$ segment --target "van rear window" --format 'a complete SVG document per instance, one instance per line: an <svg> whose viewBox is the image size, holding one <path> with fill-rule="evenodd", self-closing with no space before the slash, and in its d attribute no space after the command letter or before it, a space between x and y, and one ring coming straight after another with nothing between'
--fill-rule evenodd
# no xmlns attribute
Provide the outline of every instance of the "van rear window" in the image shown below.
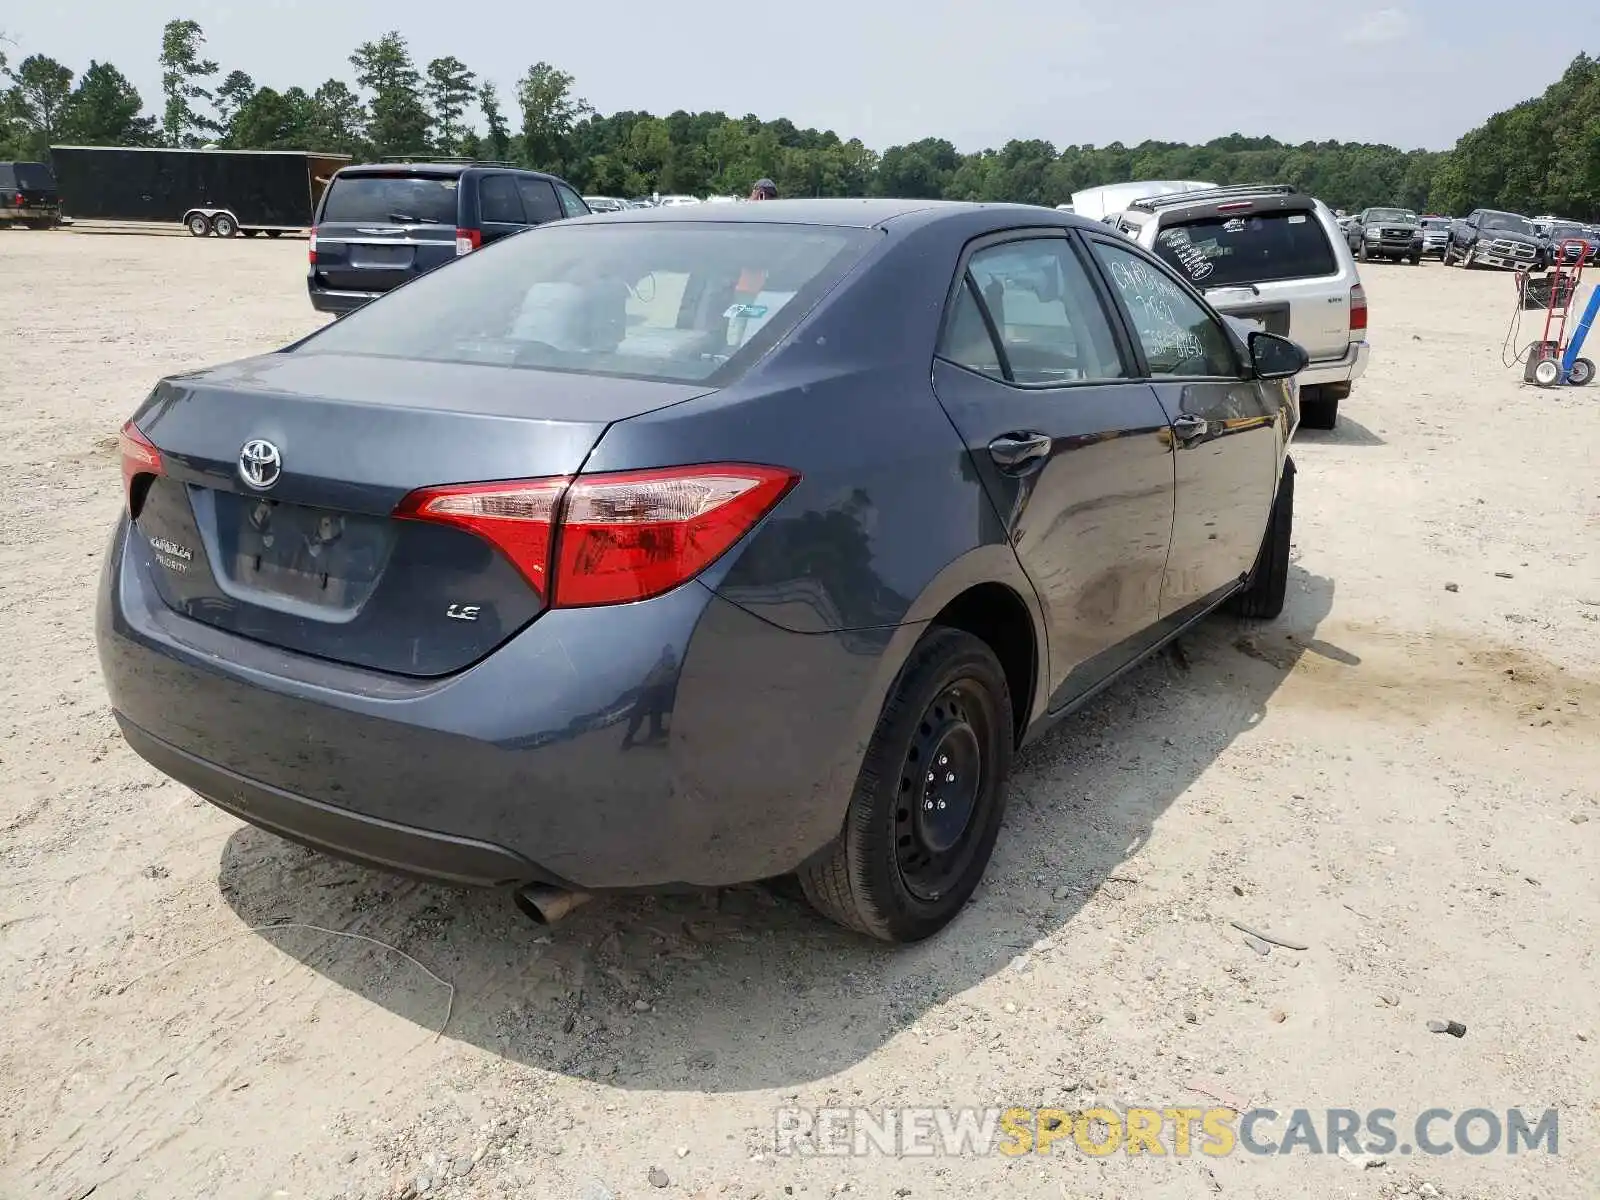
<svg viewBox="0 0 1600 1200"><path fill-rule="evenodd" d="M57 184L50 168L40 163L16 163L14 166L15 186L21 189L47 191L55 191Z"/></svg>
<svg viewBox="0 0 1600 1200"><path fill-rule="evenodd" d="M320 220L324 223L347 222L382 224L432 224L456 226L458 210L458 180L453 178L422 177L411 175L353 175L336 177L329 187Z"/></svg>
<svg viewBox="0 0 1600 1200"><path fill-rule="evenodd" d="M1276 211L1204 218L1164 227L1156 237L1155 252L1196 286L1203 289L1337 274L1338 264L1331 244L1314 211Z"/></svg>

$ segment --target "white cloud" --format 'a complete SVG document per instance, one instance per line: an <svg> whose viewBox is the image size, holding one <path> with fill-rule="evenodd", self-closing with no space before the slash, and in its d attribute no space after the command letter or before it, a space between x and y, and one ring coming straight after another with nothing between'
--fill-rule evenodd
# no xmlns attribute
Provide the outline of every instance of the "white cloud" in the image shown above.
<svg viewBox="0 0 1600 1200"><path fill-rule="evenodd" d="M1405 10L1397 8L1386 8L1370 12L1361 18L1355 28L1348 33L1345 40L1350 43L1372 45L1390 43L1404 39L1411 30L1412 20Z"/></svg>

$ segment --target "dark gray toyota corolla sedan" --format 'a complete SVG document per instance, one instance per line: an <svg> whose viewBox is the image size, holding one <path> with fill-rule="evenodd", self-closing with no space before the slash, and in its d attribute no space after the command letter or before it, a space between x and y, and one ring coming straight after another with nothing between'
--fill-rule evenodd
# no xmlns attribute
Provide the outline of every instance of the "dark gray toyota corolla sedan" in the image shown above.
<svg viewBox="0 0 1600 1200"><path fill-rule="evenodd" d="M732 883L795 873L815 906L843 924L893 942L925 938L954 917L980 880L999 830L1013 748L1225 601L1253 617L1276 616L1284 600L1292 510L1297 346L1264 332L1242 337L1160 262L1103 227L1043 208L894 201L783 201L745 206L640 210L537 228L439 269L278 352L163 380L122 430L126 507L106 562L97 631L103 670L126 741L149 762L233 814L298 842L379 867L460 884L507 887L548 920L597 891Z"/></svg>

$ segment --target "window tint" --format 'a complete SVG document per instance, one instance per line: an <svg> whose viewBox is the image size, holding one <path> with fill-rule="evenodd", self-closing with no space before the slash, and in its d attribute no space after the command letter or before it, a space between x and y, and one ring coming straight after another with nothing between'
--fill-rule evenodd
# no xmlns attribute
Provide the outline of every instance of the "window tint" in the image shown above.
<svg viewBox="0 0 1600 1200"><path fill-rule="evenodd" d="M518 191L513 177L505 175L491 175L482 177L480 184L480 200L481 220L487 223L501 223L522 224L526 222L522 204L518 197Z"/></svg>
<svg viewBox="0 0 1600 1200"><path fill-rule="evenodd" d="M967 275L1000 337L1000 367L1014 383L1041 385L1126 377L1107 318L1083 268L1066 239L1052 237L1003 243L978 250L969 261ZM996 370L954 356L982 351L963 295L959 295L946 332L951 341L946 357L978 370Z"/></svg>
<svg viewBox="0 0 1600 1200"><path fill-rule="evenodd" d="M1178 223L1161 229L1156 238L1154 250L1166 262L1196 285L1207 288L1331 275L1339 270L1334 250L1314 211L1278 211L1230 216L1222 215Z"/></svg>
<svg viewBox="0 0 1600 1200"><path fill-rule="evenodd" d="M432 178L401 175L355 175L335 177L328 189L321 220L325 222L392 223L425 223L456 226L458 182L456 178Z"/></svg>
<svg viewBox="0 0 1600 1200"><path fill-rule="evenodd" d="M576 217L589 215L589 209L578 195L569 187L563 184L557 183L555 187L563 214L567 217Z"/></svg>
<svg viewBox="0 0 1600 1200"><path fill-rule="evenodd" d="M1153 376L1239 378L1240 368L1227 334L1196 300L1166 274L1137 255L1114 245L1096 240L1092 244L1094 253L1101 261L1129 315Z"/></svg>
<svg viewBox="0 0 1600 1200"><path fill-rule="evenodd" d="M529 223L539 224L559 219L562 215L554 194L549 183L543 180L524 177L518 177L517 184Z"/></svg>
<svg viewBox="0 0 1600 1200"><path fill-rule="evenodd" d="M10 190L17 186L12 168L9 164L0 164L0 189Z"/></svg>
<svg viewBox="0 0 1600 1200"><path fill-rule="evenodd" d="M17 163L14 167L15 187L31 190L54 191L58 185L49 166L40 163Z"/></svg>
<svg viewBox="0 0 1600 1200"><path fill-rule="evenodd" d="M492 253L469 255L353 312L301 344L294 354L344 353L429 361L485 364L722 385L778 342L830 286L855 264L880 235L873 231L794 225L651 224L614 222L585 225L557 224L497 243Z"/></svg>

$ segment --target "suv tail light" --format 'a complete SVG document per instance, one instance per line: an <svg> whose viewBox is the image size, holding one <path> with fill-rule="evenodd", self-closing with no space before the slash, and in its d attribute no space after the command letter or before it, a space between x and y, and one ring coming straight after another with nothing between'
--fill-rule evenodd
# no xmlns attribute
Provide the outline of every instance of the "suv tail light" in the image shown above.
<svg viewBox="0 0 1600 1200"><path fill-rule="evenodd" d="M156 476L165 473L159 451L137 428L130 419L120 430L118 439L125 493L132 513L136 514L134 486L140 476Z"/></svg>
<svg viewBox="0 0 1600 1200"><path fill-rule="evenodd" d="M26 207L26 201L24 196L19 190L14 197L14 205L18 208Z"/></svg>
<svg viewBox="0 0 1600 1200"><path fill-rule="evenodd" d="M1351 288L1349 298L1349 325L1351 336L1365 332L1368 326L1368 309L1363 285L1357 284Z"/></svg>
<svg viewBox="0 0 1600 1200"><path fill-rule="evenodd" d="M317 234L317 228L313 227L309 230L308 249L308 254L309 264L314 266L317 261L317 251L318 247Z"/></svg>
<svg viewBox="0 0 1600 1200"><path fill-rule="evenodd" d="M456 232L456 252L458 256L467 254L481 247L482 236L480 230L459 228Z"/></svg>
<svg viewBox="0 0 1600 1200"><path fill-rule="evenodd" d="M662 594L699 575L760 521L796 483L800 475L787 469L739 464L712 465L421 489L405 497L394 513L397 517L454 525L485 539L506 555L553 608L626 603Z"/></svg>

